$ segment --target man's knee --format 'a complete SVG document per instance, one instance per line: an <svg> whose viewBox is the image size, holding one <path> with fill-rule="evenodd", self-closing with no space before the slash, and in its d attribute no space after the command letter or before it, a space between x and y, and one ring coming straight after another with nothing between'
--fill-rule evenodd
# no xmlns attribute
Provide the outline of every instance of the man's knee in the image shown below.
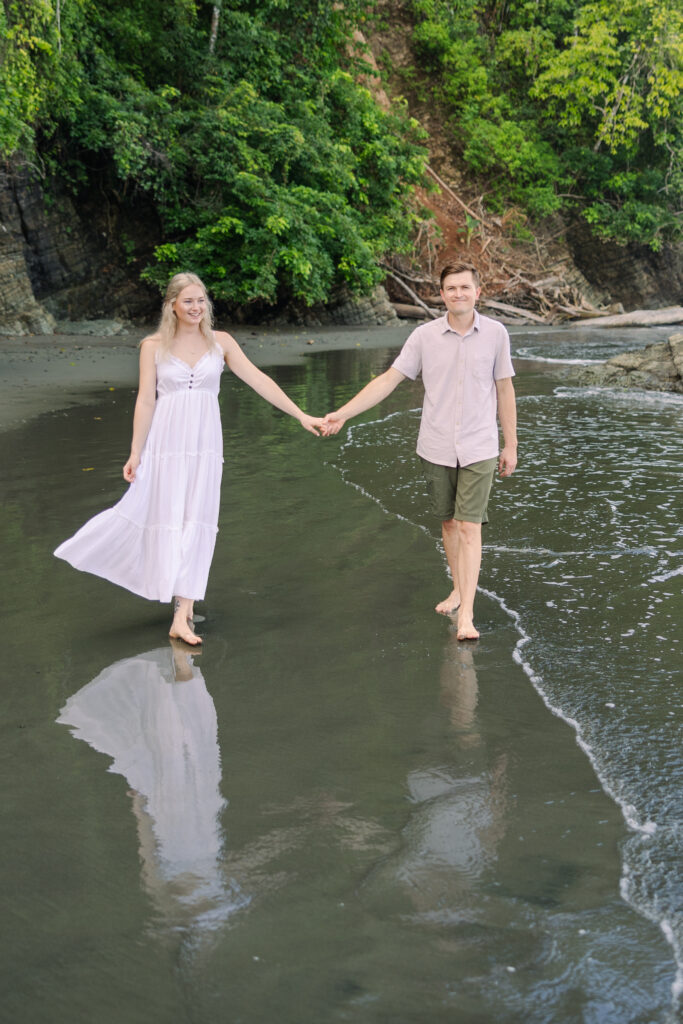
<svg viewBox="0 0 683 1024"><path fill-rule="evenodd" d="M451 521L460 539L466 542L472 542L476 541L481 537L482 529L481 523L477 523L464 520L459 520L455 519Z"/></svg>

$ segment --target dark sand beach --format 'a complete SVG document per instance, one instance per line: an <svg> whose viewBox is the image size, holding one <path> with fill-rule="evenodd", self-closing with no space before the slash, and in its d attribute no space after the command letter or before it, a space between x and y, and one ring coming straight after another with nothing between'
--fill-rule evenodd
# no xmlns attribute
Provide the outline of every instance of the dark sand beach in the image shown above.
<svg viewBox="0 0 683 1024"><path fill-rule="evenodd" d="M531 330L514 335L522 460L516 476L495 486L478 603L479 643L458 645L451 621L431 611L448 586L436 528L428 519L414 449L421 389L409 383L334 439L313 438L226 374L221 394L226 458L218 544L203 616L204 651L190 656L167 643L169 611L55 561L52 549L90 516L119 498L135 394L137 337L18 339L0 345L2 453L0 539L5 587L4 755L9 786L3 808L3 1015L8 1021L191 1024L284 1022L515 1024L674 1024L681 992L680 697L675 687L681 609L678 450L683 402L664 396L606 396L564 386L552 372L554 363L604 357L635 338ZM237 327L235 336L305 409L322 415L387 366L412 325L387 328L259 331Z"/></svg>

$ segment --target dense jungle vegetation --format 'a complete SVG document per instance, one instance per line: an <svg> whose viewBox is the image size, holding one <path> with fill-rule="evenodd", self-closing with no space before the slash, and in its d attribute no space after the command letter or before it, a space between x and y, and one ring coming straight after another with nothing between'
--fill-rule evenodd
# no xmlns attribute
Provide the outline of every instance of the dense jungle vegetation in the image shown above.
<svg viewBox="0 0 683 1024"><path fill-rule="evenodd" d="M161 285L175 269L191 267L203 276L215 297L234 303L325 300L339 281L364 292L383 276L377 265L383 253L409 250L417 213L409 195L423 177L427 139L401 102L386 113L363 85L362 49L351 43L354 27L371 39L374 26L390 31L393 10L409 16L412 66L392 70L404 80L404 92L435 104L452 136L455 157L484 183L491 208L519 207L536 219L561 209L584 217L598 236L659 246L680 236L683 160L681 122L683 86L683 19L677 0L405 0L401 4L368 0L225 0L217 5L196 0L4 0L0 5L0 155L8 162L24 161L42 176L61 175L76 191L105 165L121 198L143 193L154 203L164 234L145 275Z"/></svg>

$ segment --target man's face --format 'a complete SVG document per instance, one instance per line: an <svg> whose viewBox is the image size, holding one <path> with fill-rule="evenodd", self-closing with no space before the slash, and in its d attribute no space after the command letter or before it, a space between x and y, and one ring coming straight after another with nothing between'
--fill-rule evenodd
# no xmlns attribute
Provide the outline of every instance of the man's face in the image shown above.
<svg viewBox="0 0 683 1024"><path fill-rule="evenodd" d="M446 305L448 311L456 315L471 314L481 291L475 284L471 270L447 275L442 284L441 295Z"/></svg>

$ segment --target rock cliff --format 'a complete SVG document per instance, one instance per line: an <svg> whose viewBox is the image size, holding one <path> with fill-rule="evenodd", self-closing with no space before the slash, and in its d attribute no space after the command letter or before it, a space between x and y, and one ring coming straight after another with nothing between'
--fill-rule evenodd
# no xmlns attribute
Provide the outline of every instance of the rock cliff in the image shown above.
<svg viewBox="0 0 683 1024"><path fill-rule="evenodd" d="M586 222L576 220L570 225L567 232L567 243L576 265L592 285L597 285L610 294L612 302L619 302L628 310L639 308L657 308L680 302L683 291L683 246L666 245L658 252L654 252L646 246L638 245L620 246L613 242L603 242L593 236Z"/></svg>
<svg viewBox="0 0 683 1024"><path fill-rule="evenodd" d="M24 170L11 170L0 178L0 334L53 333L56 320L79 320L97 317L145 318L158 309L158 295L138 281L142 256L150 251L150 242L156 235L149 210L117 203L114 193L98 195L87 191L73 198L56 182L39 183Z"/></svg>

